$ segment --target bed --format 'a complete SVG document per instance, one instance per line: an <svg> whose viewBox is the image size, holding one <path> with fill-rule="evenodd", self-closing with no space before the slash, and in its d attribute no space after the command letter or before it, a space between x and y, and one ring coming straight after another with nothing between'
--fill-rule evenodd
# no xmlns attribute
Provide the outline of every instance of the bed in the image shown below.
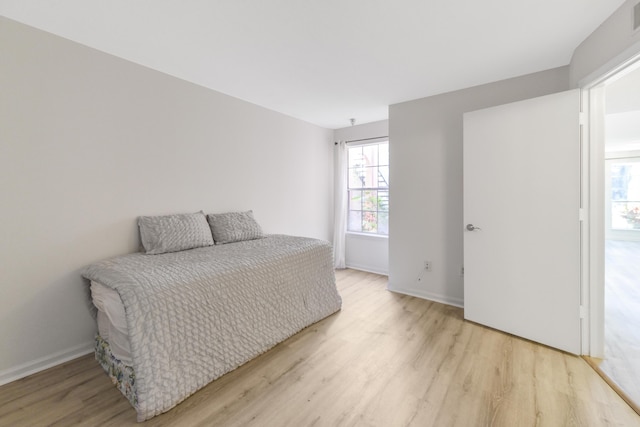
<svg viewBox="0 0 640 427"><path fill-rule="evenodd" d="M321 240L283 235L258 235L244 239L210 245L208 239L203 246L157 253L135 253L94 263L84 270L83 276L89 280L94 303L97 308L98 333L96 337L96 358L136 410L138 421L143 421L167 411L210 382L250 360L306 327L340 310L341 300L336 288L331 244ZM215 238L215 227L210 226Z"/></svg>

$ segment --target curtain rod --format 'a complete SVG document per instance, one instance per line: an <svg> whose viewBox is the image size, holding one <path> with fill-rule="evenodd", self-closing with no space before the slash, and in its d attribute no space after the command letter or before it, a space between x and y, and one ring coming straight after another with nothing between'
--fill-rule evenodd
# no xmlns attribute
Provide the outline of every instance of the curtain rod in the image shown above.
<svg viewBox="0 0 640 427"><path fill-rule="evenodd" d="M347 143L349 143L366 141L384 138L388 138L388 136L386 134L385 136L381 136L368 138L354 140L350 140L344 142ZM334 145L337 145L338 143L339 142L334 142Z"/></svg>

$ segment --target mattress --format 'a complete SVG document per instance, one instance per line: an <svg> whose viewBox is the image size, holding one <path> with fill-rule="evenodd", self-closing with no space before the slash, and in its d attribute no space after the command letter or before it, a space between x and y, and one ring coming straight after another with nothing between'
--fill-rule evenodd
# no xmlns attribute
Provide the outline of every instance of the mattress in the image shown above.
<svg viewBox="0 0 640 427"><path fill-rule="evenodd" d="M98 332L101 338L108 343L111 353L125 365L132 365L132 358L124 305L117 291L104 285L95 281L91 281L90 289L93 303L98 311L97 316Z"/></svg>

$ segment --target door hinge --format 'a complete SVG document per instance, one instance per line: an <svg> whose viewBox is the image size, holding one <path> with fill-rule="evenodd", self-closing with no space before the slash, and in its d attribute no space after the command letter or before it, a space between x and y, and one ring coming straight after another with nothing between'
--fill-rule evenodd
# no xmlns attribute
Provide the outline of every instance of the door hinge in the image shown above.
<svg viewBox="0 0 640 427"><path fill-rule="evenodd" d="M579 308L579 311L580 319L585 319L587 316L587 310L585 306L581 305Z"/></svg>
<svg viewBox="0 0 640 427"><path fill-rule="evenodd" d="M585 112L580 112L579 115L579 125L586 125L587 121L587 117Z"/></svg>
<svg viewBox="0 0 640 427"><path fill-rule="evenodd" d="M585 221L586 219L586 210L581 208L580 210L579 208L579 221Z"/></svg>

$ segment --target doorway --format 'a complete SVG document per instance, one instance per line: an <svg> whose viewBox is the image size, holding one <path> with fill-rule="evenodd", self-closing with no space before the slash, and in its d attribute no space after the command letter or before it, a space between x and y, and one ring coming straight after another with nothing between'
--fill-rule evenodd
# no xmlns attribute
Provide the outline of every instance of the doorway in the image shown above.
<svg viewBox="0 0 640 427"><path fill-rule="evenodd" d="M601 111L598 137L602 140L602 150L597 157L603 160L603 217L604 289L604 329L603 334L604 354L602 359L588 359L596 369L636 411L640 414L640 60L604 81L598 89L596 110Z"/></svg>

